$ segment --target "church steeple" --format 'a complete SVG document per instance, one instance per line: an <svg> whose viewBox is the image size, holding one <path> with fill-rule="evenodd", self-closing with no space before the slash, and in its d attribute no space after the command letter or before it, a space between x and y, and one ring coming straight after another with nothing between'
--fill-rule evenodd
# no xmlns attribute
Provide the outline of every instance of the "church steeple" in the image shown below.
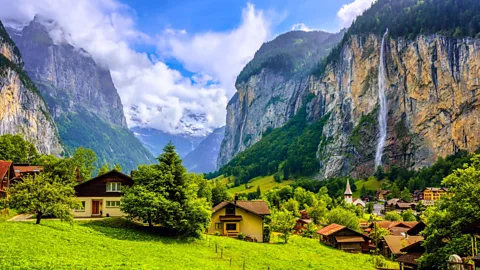
<svg viewBox="0 0 480 270"><path fill-rule="evenodd" d="M350 204L354 203L352 201L352 193L349 182L349 179L347 179L346 190L345 188L344 196L345 202Z"/></svg>

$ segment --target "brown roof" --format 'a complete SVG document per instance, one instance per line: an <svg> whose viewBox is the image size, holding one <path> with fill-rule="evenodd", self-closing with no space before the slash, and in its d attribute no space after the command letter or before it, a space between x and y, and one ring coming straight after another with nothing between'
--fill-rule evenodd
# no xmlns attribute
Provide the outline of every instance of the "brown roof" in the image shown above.
<svg viewBox="0 0 480 270"><path fill-rule="evenodd" d="M396 205L400 208L411 208L412 205L416 205L416 203L407 203L397 202Z"/></svg>
<svg viewBox="0 0 480 270"><path fill-rule="evenodd" d="M304 219L300 218L295 222L301 222L307 224L311 223L313 221L310 219Z"/></svg>
<svg viewBox="0 0 480 270"><path fill-rule="evenodd" d="M401 262L413 265L418 265L417 260L418 259L424 254L422 253L407 253L409 254L405 254L396 259L397 262Z"/></svg>
<svg viewBox="0 0 480 270"><path fill-rule="evenodd" d="M402 254L401 249L424 239L422 236L410 236L407 238L402 237L404 236L386 235L388 236L384 236L384 239L392 253L396 255L398 255Z"/></svg>
<svg viewBox="0 0 480 270"><path fill-rule="evenodd" d="M391 192L388 190L377 190L376 194L377 193L378 196L380 194L385 195Z"/></svg>
<svg viewBox="0 0 480 270"><path fill-rule="evenodd" d="M319 234L326 236L330 235L343 229L346 228L345 226L333 223L323 228L316 232Z"/></svg>
<svg viewBox="0 0 480 270"><path fill-rule="evenodd" d="M13 166L16 178L17 177L19 177L25 174L37 173L43 171L43 166L39 166L21 165L16 165L14 164Z"/></svg>
<svg viewBox="0 0 480 270"><path fill-rule="evenodd" d="M239 207L245 210L261 216L265 215L269 215L270 213L269 207L265 201L243 201L237 200L236 202L230 201L224 201L213 207L213 211L215 212L223 208L227 205L230 204L234 204Z"/></svg>
<svg viewBox="0 0 480 270"><path fill-rule="evenodd" d="M406 221L399 222L395 221L377 221L379 222L374 222L369 226L373 228L374 224L378 224L381 228L388 229L390 230L391 228L396 227L400 227L411 228L415 226L415 225L419 223L415 221L404 222Z"/></svg>
<svg viewBox="0 0 480 270"><path fill-rule="evenodd" d="M365 239L361 236L336 236L335 238L337 242L342 243L352 243L365 242Z"/></svg>
<svg viewBox="0 0 480 270"><path fill-rule="evenodd" d="M0 179L3 179L8 171L12 163L11 161L5 161L1 160L0 163Z"/></svg>

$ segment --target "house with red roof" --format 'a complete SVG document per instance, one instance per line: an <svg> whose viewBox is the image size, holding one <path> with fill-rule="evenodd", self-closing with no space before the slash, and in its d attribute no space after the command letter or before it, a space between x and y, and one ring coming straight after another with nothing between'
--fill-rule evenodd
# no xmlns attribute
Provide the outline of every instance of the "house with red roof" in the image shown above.
<svg viewBox="0 0 480 270"><path fill-rule="evenodd" d="M10 161L6 161L0 160L0 196L4 196L5 193L7 188L9 187L10 181L15 176L13 167L13 163Z"/></svg>
<svg viewBox="0 0 480 270"><path fill-rule="evenodd" d="M320 242L331 246L338 249L348 252L356 253L369 251L369 243L371 239L367 236L348 228L345 226L333 223L321 229L317 232L320 236Z"/></svg>
<svg viewBox="0 0 480 270"><path fill-rule="evenodd" d="M301 217L296 220L296 224L294 228L296 234L300 234L307 229L307 225L311 223L312 223L312 218L311 220L306 210L302 210L300 211Z"/></svg>
<svg viewBox="0 0 480 270"><path fill-rule="evenodd" d="M210 226L207 231L210 234L218 234L231 237L236 237L240 232L248 238L255 242L264 242L263 235L265 217L271 214L268 205L265 201L249 201L239 200L236 195L234 201L224 201L214 207L213 208L211 222Z"/></svg>

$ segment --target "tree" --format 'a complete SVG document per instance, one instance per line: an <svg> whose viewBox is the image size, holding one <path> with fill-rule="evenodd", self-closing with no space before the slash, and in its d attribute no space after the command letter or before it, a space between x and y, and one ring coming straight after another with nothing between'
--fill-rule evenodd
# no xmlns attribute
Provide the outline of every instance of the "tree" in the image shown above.
<svg viewBox="0 0 480 270"><path fill-rule="evenodd" d="M411 202L412 200L411 194L409 190L405 187L401 193L400 195L400 199L401 199L407 202Z"/></svg>
<svg viewBox="0 0 480 270"><path fill-rule="evenodd" d="M211 205L206 198L198 198L198 187L193 178L188 176L180 158L176 152L173 144L169 143L164 149L162 154L158 158L159 164L147 166L140 166L138 170L133 175L133 180L138 187L130 189L126 189L122 209L132 218L136 218L152 224L159 224L173 235L188 237L199 237L204 230L209 226L211 214ZM146 203L134 198L139 196L147 201Z"/></svg>
<svg viewBox="0 0 480 270"><path fill-rule="evenodd" d="M293 215L299 217L300 215L299 208L299 204L294 198L290 198L288 201L283 204L284 208L289 211Z"/></svg>
<svg viewBox="0 0 480 270"><path fill-rule="evenodd" d="M205 198L208 202L212 203L212 191L211 182L204 178L203 174L188 173L188 177L192 179L190 180L197 185L197 197L200 198Z"/></svg>
<svg viewBox="0 0 480 270"><path fill-rule="evenodd" d="M416 210L419 214L420 215L425 211L427 207L423 204L422 200L421 200L417 203L416 208Z"/></svg>
<svg viewBox="0 0 480 270"><path fill-rule="evenodd" d="M261 198L261 191L260 186L257 186L256 195L257 198Z"/></svg>
<svg viewBox="0 0 480 270"><path fill-rule="evenodd" d="M366 209L365 207L367 213L370 214L372 214L374 209L374 204L372 202L368 202L366 205Z"/></svg>
<svg viewBox="0 0 480 270"><path fill-rule="evenodd" d="M407 209L409 210L404 211L401 215L403 221L416 221L416 218L414 213L412 209Z"/></svg>
<svg viewBox="0 0 480 270"><path fill-rule="evenodd" d="M274 212L272 216L271 225L274 231L278 232L282 234L284 239L284 242L287 243L290 235L292 234L295 224L296 220L295 216L293 216L291 212L286 209L282 209L282 210Z"/></svg>
<svg viewBox="0 0 480 270"><path fill-rule="evenodd" d="M80 207L80 203L76 200L74 190L72 185L65 184L58 180L58 178L51 178L45 174L41 173L34 176L27 176L23 178L23 181L17 181L9 191L9 205L13 208L21 212L31 213L36 212L36 224L40 224L42 217L46 215L53 215L63 221L73 221L72 209Z"/></svg>
<svg viewBox="0 0 480 270"><path fill-rule="evenodd" d="M33 162L40 156L33 144L27 141L20 135L15 135L7 134L0 137L0 160L9 160L15 163L26 163L28 164Z"/></svg>
<svg viewBox="0 0 480 270"><path fill-rule="evenodd" d="M226 185L220 181L216 180L218 181L214 181L212 189L212 202L213 206L214 206L222 202L223 201L229 200L231 199L226 187Z"/></svg>
<svg viewBox="0 0 480 270"><path fill-rule="evenodd" d="M334 223L345 226L353 230L358 231L360 230L359 225L360 221L356 214L343 208L339 207L333 209L328 213L327 217L329 224Z"/></svg>
<svg viewBox="0 0 480 270"><path fill-rule="evenodd" d="M113 169L119 172L122 172L123 170L123 169L120 164L118 164L118 163L114 165Z"/></svg>
<svg viewBox="0 0 480 270"><path fill-rule="evenodd" d="M385 220L394 221L400 221L402 220L402 216L398 213L395 211L390 211L385 214Z"/></svg>
<svg viewBox="0 0 480 270"><path fill-rule="evenodd" d="M377 246L377 243L381 241L382 241L384 236L390 235L390 231L387 229L383 228L379 225L376 223L374 223L374 228L371 232L369 236Z"/></svg>
<svg viewBox="0 0 480 270"><path fill-rule="evenodd" d="M107 163L105 163L98 171L98 176L102 175L108 172L109 172L109 167Z"/></svg>
<svg viewBox="0 0 480 270"><path fill-rule="evenodd" d="M428 208L424 214L427 227L422 233L425 238L424 245L426 252L420 259L420 267L423 269L441 269L446 268L446 262L449 255L456 254L462 257L471 255L471 239L469 235L462 235L461 231L473 221L480 219L480 183L480 154L477 154L472 157L470 165L465 164L464 167L456 170L441 181L444 186L449 187L448 195L444 197L433 206Z"/></svg>
<svg viewBox="0 0 480 270"><path fill-rule="evenodd" d="M86 148L79 147L75 151L71 159L72 159L76 167L80 174L82 180L85 181L91 179L91 177L92 173L96 170L95 163L97 159L95 152L93 150Z"/></svg>
<svg viewBox="0 0 480 270"><path fill-rule="evenodd" d="M400 189L396 183L393 183L392 187L391 187L389 195L392 194L390 195L394 198L399 198L401 194Z"/></svg>
<svg viewBox="0 0 480 270"><path fill-rule="evenodd" d="M309 216L313 220L315 224L319 224L326 221L327 215L328 214L327 203L323 200L315 200L313 204L306 209L307 212Z"/></svg>

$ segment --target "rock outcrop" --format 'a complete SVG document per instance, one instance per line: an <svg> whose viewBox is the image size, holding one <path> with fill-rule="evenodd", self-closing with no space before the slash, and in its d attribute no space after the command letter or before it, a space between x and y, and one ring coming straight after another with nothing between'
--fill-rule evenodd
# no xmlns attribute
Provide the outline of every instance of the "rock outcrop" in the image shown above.
<svg viewBox="0 0 480 270"><path fill-rule="evenodd" d="M21 134L29 141L34 144L38 151L44 154L49 154L60 155L63 151L58 135L57 128L46 104L42 97L23 69L23 62L18 49L5 30L2 23L0 21L0 135L9 134Z"/></svg>

